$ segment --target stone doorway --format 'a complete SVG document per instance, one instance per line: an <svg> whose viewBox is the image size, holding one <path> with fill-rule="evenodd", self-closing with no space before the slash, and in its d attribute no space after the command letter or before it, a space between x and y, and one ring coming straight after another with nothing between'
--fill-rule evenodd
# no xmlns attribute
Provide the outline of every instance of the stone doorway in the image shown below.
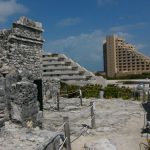
<svg viewBox="0 0 150 150"><path fill-rule="evenodd" d="M42 79L37 79L39 80L34 80L34 84L38 85L37 86L38 94L37 99L38 97L38 101L40 105L40 109L39 107L40 111L43 111L43 100L42 87Z"/></svg>

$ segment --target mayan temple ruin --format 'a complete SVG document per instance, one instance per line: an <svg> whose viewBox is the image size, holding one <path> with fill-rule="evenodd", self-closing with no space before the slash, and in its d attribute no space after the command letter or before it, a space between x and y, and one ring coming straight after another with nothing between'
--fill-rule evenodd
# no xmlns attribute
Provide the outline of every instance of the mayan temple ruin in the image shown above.
<svg viewBox="0 0 150 150"><path fill-rule="evenodd" d="M23 125L25 125L25 120L31 119L35 122L38 117L39 113L39 107L37 102L38 96L37 85L42 81L41 58L43 41L42 36L43 29L42 28L42 24L38 22L35 22L25 17L21 17L18 21L14 22L11 29L7 30L5 29L0 31L0 70L1 91L0 93L1 99L0 103L1 107L0 106L1 119L3 115L3 118L1 122L0 121L1 127L4 123L4 116L6 115L6 119L11 119L17 122L19 122ZM4 111L6 114L4 115Z"/></svg>
<svg viewBox="0 0 150 150"><path fill-rule="evenodd" d="M2 50L1 51L1 62L3 63L7 66L12 66L19 70L25 69L30 70L33 76L33 79L40 79L42 78L41 65L41 55L43 42L42 35L43 30L42 28L42 24L38 22L34 22L30 20L25 17L21 17L19 20L13 23L12 29L8 30L4 30L6 29L0 31L0 46Z"/></svg>

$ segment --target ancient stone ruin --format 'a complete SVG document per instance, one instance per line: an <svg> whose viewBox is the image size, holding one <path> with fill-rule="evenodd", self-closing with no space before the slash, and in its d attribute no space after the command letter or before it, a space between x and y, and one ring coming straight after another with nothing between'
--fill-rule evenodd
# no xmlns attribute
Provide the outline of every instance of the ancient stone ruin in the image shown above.
<svg viewBox="0 0 150 150"><path fill-rule="evenodd" d="M5 29L0 31L0 128L4 125L5 120L11 120L14 122L19 123L25 127L30 120L33 125L41 125L41 121L42 113L40 110L41 100L39 103L39 92L42 100L42 95L38 87L39 83L42 83L41 56L43 42L42 35L43 30L42 28L42 24L38 22L35 22L25 17L21 17L19 20L13 23L12 29L7 30ZM42 89L42 85L40 88Z"/></svg>
<svg viewBox="0 0 150 150"><path fill-rule="evenodd" d="M38 91L37 90L37 85L31 82L32 81L25 80L23 77L22 81L18 82L15 83L11 85L10 103L11 108L10 112L11 120L16 122L20 122L23 126L28 126L28 123L29 121L32 122L33 126L40 125L42 118L42 112L39 111L39 104L37 100Z"/></svg>
<svg viewBox="0 0 150 150"><path fill-rule="evenodd" d="M56 78L50 79L51 78L44 80L43 83L43 90L44 100L46 101L50 99L52 99L55 103L57 98L57 97L60 92L60 79Z"/></svg>
<svg viewBox="0 0 150 150"><path fill-rule="evenodd" d="M42 80L41 58L42 54L42 46L44 41L42 38L42 33L43 31L41 23L33 21L25 17L21 17L19 20L13 23L12 29L7 30L5 29L0 31L0 132L0 143L2 150L3 148L15 150L18 149L26 150L27 149L36 149L41 150L56 149L60 144L60 136L56 133L46 130L42 130L38 127L42 127L43 115L43 86L47 85ZM54 82L54 87L52 84L48 89L52 93L52 97L55 98L56 93L58 93L58 89Z"/></svg>
<svg viewBox="0 0 150 150"><path fill-rule="evenodd" d="M19 70L27 69L28 70L32 72L34 80L35 79L40 79L42 78L41 61L41 55L43 42L42 35L43 30L42 28L42 24L38 22L35 22L26 18L27 17L21 17L19 20L13 23L12 29L8 30L5 29L0 31L0 45L1 49L0 54L1 52L0 59L2 62L3 63L8 66L13 66Z"/></svg>
<svg viewBox="0 0 150 150"><path fill-rule="evenodd" d="M6 100L5 91L5 81L4 77L1 77L0 80L0 129L3 125L4 127L5 115L5 104Z"/></svg>

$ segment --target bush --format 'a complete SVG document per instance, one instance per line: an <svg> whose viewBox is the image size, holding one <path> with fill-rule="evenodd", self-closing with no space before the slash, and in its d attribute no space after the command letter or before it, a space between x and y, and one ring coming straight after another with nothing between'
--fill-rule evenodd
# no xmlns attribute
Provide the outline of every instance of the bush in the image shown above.
<svg viewBox="0 0 150 150"><path fill-rule="evenodd" d="M82 93L82 97L85 98L93 98L91 97L95 98L98 98L99 96L99 92L102 88L102 86L100 85L87 85L80 87L81 86L72 85L68 85L64 83L61 83L61 86L60 95L65 95L66 93L66 95L70 93L72 93L80 89L81 89ZM78 96L76 95L71 95L74 96ZM78 95L79 97L79 92Z"/></svg>
<svg viewBox="0 0 150 150"><path fill-rule="evenodd" d="M86 85L82 87L74 85L68 85L64 83L61 83L60 95L62 95L64 97L69 97L67 98L75 97L79 96L79 93L73 93L75 92L80 89L81 89L82 93L82 97L85 98L99 98L99 92L102 90L104 90L104 97L109 99L112 98L117 98L130 99L132 97L132 93L131 89L123 87L121 88L115 85L109 85L103 89L101 85ZM71 93L73 94L70 94Z"/></svg>
<svg viewBox="0 0 150 150"><path fill-rule="evenodd" d="M128 88L122 87L121 88L115 85L107 85L109 86L105 87L104 92L104 97L109 99L110 98L117 98L130 99L132 96L132 90Z"/></svg>

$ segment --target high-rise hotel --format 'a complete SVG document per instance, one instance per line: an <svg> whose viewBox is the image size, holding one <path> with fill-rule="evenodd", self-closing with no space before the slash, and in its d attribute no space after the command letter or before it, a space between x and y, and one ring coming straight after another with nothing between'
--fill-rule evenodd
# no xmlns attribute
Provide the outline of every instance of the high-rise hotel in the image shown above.
<svg viewBox="0 0 150 150"><path fill-rule="evenodd" d="M122 76L130 74L136 74L149 73L150 71L150 58L146 56L145 56L136 50L135 46L127 43L125 41L123 38L112 35L113 36L108 36L107 35L106 40L103 45L103 49L104 65L104 70L106 74L107 77L115 77Z"/></svg>

